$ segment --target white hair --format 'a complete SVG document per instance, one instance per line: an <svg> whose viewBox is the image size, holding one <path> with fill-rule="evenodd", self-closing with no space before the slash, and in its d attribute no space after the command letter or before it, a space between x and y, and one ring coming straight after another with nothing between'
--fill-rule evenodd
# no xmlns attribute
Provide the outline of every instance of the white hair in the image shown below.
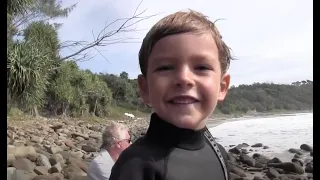
<svg viewBox="0 0 320 180"><path fill-rule="evenodd" d="M118 123L114 122L110 123L112 124L106 126L105 130L103 131L102 138L102 145L101 147L108 149L112 147L119 141L126 139L126 135L124 132L124 131L128 131L128 128L123 124Z"/></svg>

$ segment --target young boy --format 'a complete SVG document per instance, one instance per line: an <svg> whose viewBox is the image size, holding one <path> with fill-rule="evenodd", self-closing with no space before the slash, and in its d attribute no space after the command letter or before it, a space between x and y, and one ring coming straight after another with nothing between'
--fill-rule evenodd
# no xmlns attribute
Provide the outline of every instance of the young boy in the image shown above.
<svg viewBox="0 0 320 180"><path fill-rule="evenodd" d="M139 61L142 74L138 76L138 82L141 97L145 103L152 107L155 113L151 115L150 125L144 138L133 144L121 154L114 166L110 178L112 180L228 180L229 176L226 167L227 154L221 145L216 144L206 127L207 118L214 110L218 101L224 100L229 86L230 76L227 72L231 58L228 46L223 42L220 34L214 24L203 15L194 11L178 12L165 17L153 26L144 39L139 54Z"/></svg>

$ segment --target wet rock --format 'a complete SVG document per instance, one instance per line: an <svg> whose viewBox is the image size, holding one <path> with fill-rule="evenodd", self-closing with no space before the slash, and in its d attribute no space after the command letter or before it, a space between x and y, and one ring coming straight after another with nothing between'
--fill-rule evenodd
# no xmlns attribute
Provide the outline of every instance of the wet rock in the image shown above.
<svg viewBox="0 0 320 180"><path fill-rule="evenodd" d="M270 168L269 168L266 173L267 177L271 179L276 178L277 178L281 175L277 172L279 171L274 170L276 169Z"/></svg>
<svg viewBox="0 0 320 180"><path fill-rule="evenodd" d="M263 147L263 144L261 143L257 143L251 146L252 147Z"/></svg>
<svg viewBox="0 0 320 180"><path fill-rule="evenodd" d="M288 151L291 153L295 153L299 155L302 155L302 153L300 149L290 148Z"/></svg>
<svg viewBox="0 0 320 180"><path fill-rule="evenodd" d="M229 150L229 152L236 154L240 154L241 152L241 150L239 148L235 147Z"/></svg>
<svg viewBox="0 0 320 180"><path fill-rule="evenodd" d="M274 158L267 162L267 164L272 163L282 163L282 162L279 158L275 157Z"/></svg>
<svg viewBox="0 0 320 180"><path fill-rule="evenodd" d="M302 144L300 147L300 149L310 152L313 151L313 147L311 146L306 144Z"/></svg>
<svg viewBox="0 0 320 180"><path fill-rule="evenodd" d="M230 179L233 180L240 179L241 177L231 172L230 175Z"/></svg>
<svg viewBox="0 0 320 180"><path fill-rule="evenodd" d="M255 153L255 155L254 153L252 157L256 160L256 162L263 164L267 164L269 160L270 162L270 159L269 158L258 153Z"/></svg>
<svg viewBox="0 0 320 180"><path fill-rule="evenodd" d="M267 146L263 146L263 149L269 149L269 147Z"/></svg>
<svg viewBox="0 0 320 180"><path fill-rule="evenodd" d="M246 174L243 168L240 166L234 163L228 162L228 165L230 172L235 174L241 177L246 177Z"/></svg>
<svg viewBox="0 0 320 180"><path fill-rule="evenodd" d="M304 169L301 167L303 166L301 166L296 163L289 162L285 162L283 163L270 163L266 166L271 167L278 168L282 169L287 172L297 173L298 174L302 174L304 173Z"/></svg>
<svg viewBox="0 0 320 180"><path fill-rule="evenodd" d="M255 165L255 159L254 159L251 157L245 154L240 154L240 161L245 164L249 166L254 167Z"/></svg>
<svg viewBox="0 0 320 180"><path fill-rule="evenodd" d="M310 156L313 156L313 151L311 151L310 154Z"/></svg>
<svg viewBox="0 0 320 180"><path fill-rule="evenodd" d="M301 166L303 166L303 163L300 159L294 158L291 160L293 163L297 163Z"/></svg>
<svg viewBox="0 0 320 180"><path fill-rule="evenodd" d="M299 159L300 157L301 159L301 155L297 154L295 154L294 157L295 158Z"/></svg>
<svg viewBox="0 0 320 180"><path fill-rule="evenodd" d="M313 173L313 162L312 164L311 162L307 164L305 168L305 172L308 173Z"/></svg>

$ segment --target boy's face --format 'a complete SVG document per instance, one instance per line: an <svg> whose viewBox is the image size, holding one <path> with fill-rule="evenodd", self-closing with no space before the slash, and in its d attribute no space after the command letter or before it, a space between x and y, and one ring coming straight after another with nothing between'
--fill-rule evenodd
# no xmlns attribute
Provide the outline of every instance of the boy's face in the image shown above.
<svg viewBox="0 0 320 180"><path fill-rule="evenodd" d="M168 36L159 40L154 46L148 60L147 75L146 77L139 75L138 80L141 97L145 103L151 105L155 112L162 118L177 127L191 129L200 129L204 127L206 122L206 118L210 115L215 108L218 102L224 99L228 89L230 80L230 74L225 74L221 75L221 69L218 54L218 50L215 42L211 35L207 34L201 35L190 33L184 33L175 35Z"/></svg>

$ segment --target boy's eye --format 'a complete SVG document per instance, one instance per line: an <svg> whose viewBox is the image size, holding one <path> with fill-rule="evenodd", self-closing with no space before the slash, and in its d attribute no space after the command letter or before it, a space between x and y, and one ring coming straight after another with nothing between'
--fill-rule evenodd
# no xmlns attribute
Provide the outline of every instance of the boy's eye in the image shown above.
<svg viewBox="0 0 320 180"><path fill-rule="evenodd" d="M199 65L198 67L197 65L195 69L198 70L212 70L212 68L208 66L204 65Z"/></svg>
<svg viewBox="0 0 320 180"><path fill-rule="evenodd" d="M169 65L164 65L166 66L161 66L157 68L156 67L156 71L164 71L173 69L173 66Z"/></svg>

